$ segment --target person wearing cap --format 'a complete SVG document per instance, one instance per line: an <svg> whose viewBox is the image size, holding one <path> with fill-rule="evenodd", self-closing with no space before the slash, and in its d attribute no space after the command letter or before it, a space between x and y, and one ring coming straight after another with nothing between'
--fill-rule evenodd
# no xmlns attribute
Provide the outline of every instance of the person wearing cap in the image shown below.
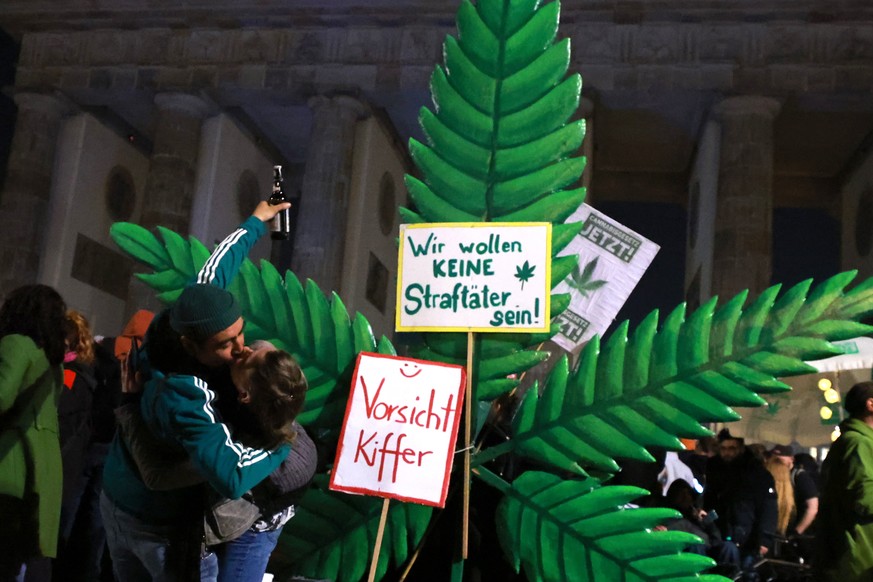
<svg viewBox="0 0 873 582"><path fill-rule="evenodd" d="M185 288L173 305L156 316L149 327L137 368L142 377L141 414L153 435L189 458L211 487L226 498L237 499L277 468L288 455L289 447L286 443L272 450L248 447L234 440L228 426L220 421L213 403L219 390L236 392L229 375L229 363L246 356L241 308L227 288L254 243L266 232L265 223L290 204L271 205L262 201L249 218L217 246L192 284ZM159 492L146 487L120 437L114 438L105 467L101 512L106 525L107 539L117 579L174 581L192 579L215 580L218 565L213 553L202 552L196 560L202 540L202 516L205 490L199 485Z"/></svg>
<svg viewBox="0 0 873 582"><path fill-rule="evenodd" d="M817 553L815 565L818 572L817 580L848 582L873 581L873 382L867 381L853 385L844 398L844 407L850 417L840 424L840 436L833 444L822 466L822 487L816 537Z"/></svg>

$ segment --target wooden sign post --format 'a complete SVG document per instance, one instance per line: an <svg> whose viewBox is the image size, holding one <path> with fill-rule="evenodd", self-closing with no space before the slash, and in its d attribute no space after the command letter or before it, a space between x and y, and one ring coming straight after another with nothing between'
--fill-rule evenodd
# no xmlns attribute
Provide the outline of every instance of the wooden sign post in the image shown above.
<svg viewBox="0 0 873 582"><path fill-rule="evenodd" d="M385 497L371 567L371 577L375 571L390 498L439 507L444 507L454 454L465 384L465 372L462 366L363 352L358 357L329 487L333 490Z"/></svg>

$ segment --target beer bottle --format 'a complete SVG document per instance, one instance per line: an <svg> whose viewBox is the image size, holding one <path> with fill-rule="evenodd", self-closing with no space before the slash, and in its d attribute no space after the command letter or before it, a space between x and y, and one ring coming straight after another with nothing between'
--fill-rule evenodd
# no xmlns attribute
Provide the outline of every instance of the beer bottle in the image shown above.
<svg viewBox="0 0 873 582"><path fill-rule="evenodd" d="M286 208L278 213L270 222L271 239L275 240L283 240L288 239L290 232L290 209ZM268 200L269 204L274 205L289 201L285 195L283 187L282 165L274 165L272 191Z"/></svg>

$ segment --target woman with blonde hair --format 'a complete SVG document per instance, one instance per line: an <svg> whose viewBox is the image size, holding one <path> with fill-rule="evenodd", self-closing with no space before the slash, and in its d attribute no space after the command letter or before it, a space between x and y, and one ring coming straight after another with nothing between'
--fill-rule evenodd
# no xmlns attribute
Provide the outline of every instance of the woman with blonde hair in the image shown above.
<svg viewBox="0 0 873 582"><path fill-rule="evenodd" d="M91 428L91 411L94 393L97 385L93 364L95 359L93 341L89 323L82 313L74 310L67 310L64 326L66 351L64 358L64 387L59 402L58 413L64 472L64 506L69 503L74 484L81 472L85 451L90 440Z"/></svg>
<svg viewBox="0 0 873 582"><path fill-rule="evenodd" d="M89 323L83 314L75 310L71 309L67 311L65 328L66 334L67 355L64 361L71 361L74 359L81 363L88 364L92 364L95 358L94 345L94 340Z"/></svg>
<svg viewBox="0 0 873 582"><path fill-rule="evenodd" d="M796 510L794 498L794 491L789 468L777 458L772 456L765 461L765 466L774 478L777 497L778 518L777 519L777 531L779 535L785 536L788 530L788 526L793 520Z"/></svg>
<svg viewBox="0 0 873 582"><path fill-rule="evenodd" d="M55 566L55 579L59 579L58 572L63 572L64 580L75 582L90 579L82 573L87 561L93 560L92 554L96 551L89 547L93 533L88 531L88 544L83 543L84 531L78 532L77 549L72 546L74 526L78 520L90 519L84 494L88 469L92 463L89 453L94 433L94 406L100 390L105 390L105 383L100 381L96 366L96 347L89 322L81 312L70 309L67 313L64 327L66 351L64 359L64 387L59 401L58 414L63 471L63 491L58 556ZM94 543L102 544L102 538L97 538Z"/></svg>

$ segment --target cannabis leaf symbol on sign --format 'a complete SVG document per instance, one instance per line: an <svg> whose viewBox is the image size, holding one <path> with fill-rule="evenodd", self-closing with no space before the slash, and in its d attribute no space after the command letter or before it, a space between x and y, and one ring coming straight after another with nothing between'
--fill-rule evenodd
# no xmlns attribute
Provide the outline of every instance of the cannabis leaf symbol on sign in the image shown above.
<svg viewBox="0 0 873 582"><path fill-rule="evenodd" d="M589 291L594 291L607 284L607 280L592 280L593 275L596 268L599 257L597 257L586 264L584 268L578 269L572 273L567 282L571 287L579 292L583 297L587 295Z"/></svg>
<svg viewBox="0 0 873 582"><path fill-rule="evenodd" d="M789 398L784 395L781 394L777 395L773 395L771 399L766 400L766 407L765 412L771 416L775 416L782 410L783 406L789 402Z"/></svg>
<svg viewBox="0 0 873 582"><path fill-rule="evenodd" d="M529 261L525 261L523 265L516 267L516 272L515 277L520 280L521 284L521 288L523 291L524 283L530 280L534 273L536 266L530 266Z"/></svg>

